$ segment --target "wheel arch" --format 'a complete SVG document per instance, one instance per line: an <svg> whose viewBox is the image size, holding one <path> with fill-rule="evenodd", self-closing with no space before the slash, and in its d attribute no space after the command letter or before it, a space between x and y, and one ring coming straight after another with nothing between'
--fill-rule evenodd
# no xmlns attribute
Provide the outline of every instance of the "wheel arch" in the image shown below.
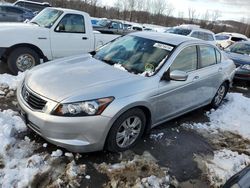
<svg viewBox="0 0 250 188"><path fill-rule="evenodd" d="M32 44L26 43L19 43L21 44L16 44L10 47L6 50L4 55L2 56L6 59L7 59L11 52L16 49L19 48L24 47L29 48L33 50L38 54L40 58L42 58L44 62L48 61L48 59L44 54L40 48Z"/></svg>
<svg viewBox="0 0 250 188"><path fill-rule="evenodd" d="M106 147L109 134L111 128L115 122L120 116L128 111L136 108L142 110L145 115L146 119L146 123L145 128L143 134L143 136L149 132L151 128L152 122L152 112L150 107L144 104L137 103L135 104L129 105L120 110L112 119L110 122L110 125L108 130L106 136L104 144L104 148Z"/></svg>

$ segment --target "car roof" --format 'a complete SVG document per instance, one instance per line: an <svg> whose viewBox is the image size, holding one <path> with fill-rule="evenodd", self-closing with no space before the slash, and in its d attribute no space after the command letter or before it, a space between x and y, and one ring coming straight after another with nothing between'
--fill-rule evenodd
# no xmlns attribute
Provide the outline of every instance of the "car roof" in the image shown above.
<svg viewBox="0 0 250 188"><path fill-rule="evenodd" d="M131 35L145 38L158 41L161 42L169 44L176 46L177 46L184 42L191 41L203 42L202 40L190 37L179 35L168 33L150 32L144 31L140 31L142 32L136 32L128 34Z"/></svg>
<svg viewBox="0 0 250 188"><path fill-rule="evenodd" d="M221 33L217 33L216 36L221 35L228 35L234 37L242 38L247 39L247 37L245 35L238 33L222 32Z"/></svg>
<svg viewBox="0 0 250 188"><path fill-rule="evenodd" d="M26 8L14 5L8 4L9 5L5 4L4 5L0 4L1 7L9 7L19 9L26 11L31 11L31 10Z"/></svg>
<svg viewBox="0 0 250 188"><path fill-rule="evenodd" d="M47 2L40 2L25 0L19 0L14 3L15 4L19 2L30 3L40 5L49 6L51 5Z"/></svg>

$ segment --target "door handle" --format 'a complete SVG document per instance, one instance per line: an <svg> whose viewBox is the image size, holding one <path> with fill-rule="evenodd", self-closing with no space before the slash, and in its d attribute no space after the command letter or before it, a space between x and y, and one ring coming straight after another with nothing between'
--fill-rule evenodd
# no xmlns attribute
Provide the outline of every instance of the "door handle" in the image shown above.
<svg viewBox="0 0 250 188"><path fill-rule="evenodd" d="M192 79L195 80L199 79L199 76L196 76Z"/></svg>
<svg viewBox="0 0 250 188"><path fill-rule="evenodd" d="M221 72L222 70L221 66L218 70L218 72Z"/></svg>
<svg viewBox="0 0 250 188"><path fill-rule="evenodd" d="M82 40L87 40L89 38L85 37L82 37Z"/></svg>

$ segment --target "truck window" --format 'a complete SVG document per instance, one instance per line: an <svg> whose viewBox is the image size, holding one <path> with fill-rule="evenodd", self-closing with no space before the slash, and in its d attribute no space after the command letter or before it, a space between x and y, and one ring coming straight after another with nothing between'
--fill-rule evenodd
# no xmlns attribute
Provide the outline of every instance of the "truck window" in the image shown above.
<svg viewBox="0 0 250 188"><path fill-rule="evenodd" d="M118 23L116 22L112 22L111 24L111 28L116 29L118 29Z"/></svg>
<svg viewBox="0 0 250 188"><path fill-rule="evenodd" d="M84 17L82 15L74 14L66 14L61 20L57 26L55 30L56 32L73 33L85 33L85 26Z"/></svg>

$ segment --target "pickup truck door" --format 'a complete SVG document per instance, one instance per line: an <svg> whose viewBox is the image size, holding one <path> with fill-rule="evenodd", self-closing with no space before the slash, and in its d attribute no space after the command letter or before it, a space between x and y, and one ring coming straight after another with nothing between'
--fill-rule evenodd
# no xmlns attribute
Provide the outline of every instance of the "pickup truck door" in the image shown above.
<svg viewBox="0 0 250 188"><path fill-rule="evenodd" d="M72 14L65 14L61 20L58 23L51 31L50 35L51 41L51 48L53 59L58 58L74 55L82 54L88 52L92 51L94 47L93 35L86 26L90 26L85 24L85 19L83 15L79 14L74 14L70 13Z"/></svg>

